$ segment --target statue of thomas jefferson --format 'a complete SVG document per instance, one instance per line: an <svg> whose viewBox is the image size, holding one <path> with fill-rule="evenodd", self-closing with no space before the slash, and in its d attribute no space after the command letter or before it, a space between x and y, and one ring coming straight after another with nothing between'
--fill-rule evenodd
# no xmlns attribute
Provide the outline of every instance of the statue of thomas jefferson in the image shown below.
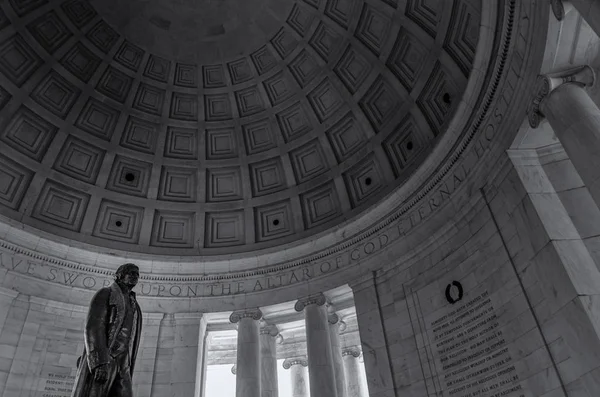
<svg viewBox="0 0 600 397"><path fill-rule="evenodd" d="M70 397L132 397L132 376L141 334L142 314L132 290L138 282L139 274L139 269L136 265L128 263L119 267L115 274L115 281L111 286L100 289L93 297L90 305L85 327L85 351L78 361L78 367L74 389Z"/></svg>

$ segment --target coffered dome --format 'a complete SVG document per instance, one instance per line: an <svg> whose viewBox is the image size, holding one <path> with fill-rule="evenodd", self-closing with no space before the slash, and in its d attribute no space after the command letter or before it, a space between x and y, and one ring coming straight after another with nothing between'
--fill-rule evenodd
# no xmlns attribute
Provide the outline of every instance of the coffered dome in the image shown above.
<svg viewBox="0 0 600 397"><path fill-rule="evenodd" d="M323 0L183 1L99 0L9 0L0 5L0 214L31 227L63 238L110 249L169 255L213 255L263 249L306 239L358 216L407 181L441 140L468 85L480 31L481 0Z"/></svg>

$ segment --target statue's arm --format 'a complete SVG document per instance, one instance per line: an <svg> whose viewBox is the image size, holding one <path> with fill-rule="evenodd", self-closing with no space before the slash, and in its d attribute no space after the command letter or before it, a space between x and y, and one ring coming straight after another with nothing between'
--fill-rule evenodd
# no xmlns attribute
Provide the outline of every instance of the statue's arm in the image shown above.
<svg viewBox="0 0 600 397"><path fill-rule="evenodd" d="M101 365L109 363L110 359L107 337L107 324L109 320L109 307L110 289L104 288L96 293L91 301L88 313L85 330L85 341L87 353L87 360L90 371Z"/></svg>

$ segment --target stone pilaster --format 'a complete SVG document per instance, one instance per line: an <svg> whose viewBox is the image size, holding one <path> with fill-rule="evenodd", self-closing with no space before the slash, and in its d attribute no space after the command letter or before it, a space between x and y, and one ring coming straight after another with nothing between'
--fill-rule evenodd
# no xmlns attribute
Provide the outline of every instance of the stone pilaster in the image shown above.
<svg viewBox="0 0 600 397"><path fill-rule="evenodd" d="M396 396L389 352L386 345L386 338L375 277L371 274L355 281L350 286L354 293L357 319L362 347L367 383L370 395L375 396L383 395Z"/></svg>
<svg viewBox="0 0 600 397"><path fill-rule="evenodd" d="M175 324L174 315L165 313L160 321L159 330L157 352L155 361L154 374L152 385L152 397L159 396L169 392L169 386L171 382L171 366L173 359L173 350L175 335Z"/></svg>
<svg viewBox="0 0 600 397"><path fill-rule="evenodd" d="M160 323L164 316L164 313L142 313L143 319L141 340L136 361L135 372L133 379L133 389L135 397L151 397L152 389L152 380L154 376L158 346L160 327Z"/></svg>
<svg viewBox="0 0 600 397"><path fill-rule="evenodd" d="M237 357L236 368L236 397L261 397L261 370L260 353L259 330L259 321L262 316L262 312L258 309L248 309L233 312L230 317L230 322L238 324Z"/></svg>
<svg viewBox="0 0 600 397"><path fill-rule="evenodd" d="M0 345L12 347L3 353L3 368L0 373L0 395L15 397L20 396L25 379L28 363L33 351L33 347L35 336L31 334L32 330L28 330L27 324L30 310L30 297L25 295L19 294L14 300L8 312L7 317L2 331L0 334ZM37 332L37 328L32 331Z"/></svg>
<svg viewBox="0 0 600 397"><path fill-rule="evenodd" d="M13 290L0 287L0 333L1 333L5 323L9 311L14 299L18 296L18 292Z"/></svg>
<svg viewBox="0 0 600 397"><path fill-rule="evenodd" d="M310 386L310 397L337 397L334 365L333 364L333 356L330 337L327 311L325 306L326 300L324 295L320 293L300 299L296 302L295 306L296 312L304 311L305 318Z"/></svg>
<svg viewBox="0 0 600 397"><path fill-rule="evenodd" d="M600 390L600 362L594 357L600 357L600 273L598 265L592 256L572 218L573 214L568 212L554 186L546 171L555 172L553 168L546 168L540 164L540 159L518 150L508 150L522 185L518 188L526 192L521 202L510 215L510 222L514 222L514 237L507 244L507 249L513 256L514 271L519 279L541 335L554 368L559 377L560 385L566 390L575 390L584 383L589 390ZM580 217L592 216L592 211L586 210L584 200L579 199L576 204L582 208ZM499 226L504 236L510 233L510 228ZM573 88L578 86L571 84L564 84L556 89L564 87ZM555 349L556 344L563 342L561 349ZM569 134L576 135L580 131L575 129ZM494 211L496 219L500 218L499 211ZM562 180L561 184L566 185L570 181ZM570 174L562 173L562 178ZM593 202L587 207L595 207Z"/></svg>
<svg viewBox="0 0 600 397"><path fill-rule="evenodd" d="M201 335L205 332L206 322L201 313L177 313L175 314L165 314L160 324L154 379L152 390L152 397L156 396L167 395L175 397L193 396L200 387L198 379L201 379L201 370L202 352Z"/></svg>
<svg viewBox="0 0 600 397"><path fill-rule="evenodd" d="M206 328L206 322L201 313L177 313L175 316L175 335L173 355L174 355L174 360L172 368L173 372L173 388L169 396L178 397L186 397L192 395L196 392L196 381L199 377L199 364L202 355L200 342L202 330Z"/></svg>

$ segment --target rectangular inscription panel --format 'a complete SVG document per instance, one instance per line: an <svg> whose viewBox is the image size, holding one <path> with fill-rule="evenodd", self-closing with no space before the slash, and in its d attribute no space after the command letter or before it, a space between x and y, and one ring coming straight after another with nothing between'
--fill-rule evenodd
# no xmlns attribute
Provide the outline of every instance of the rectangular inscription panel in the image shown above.
<svg viewBox="0 0 600 397"><path fill-rule="evenodd" d="M548 370L552 364L522 289L512 267L507 262L492 269L486 264L469 262L469 266L457 267L441 279L422 284L417 280L410 285L405 285L407 304L418 350L420 371L425 382L427 396L462 397L530 397L548 391L547 384L555 382Z"/></svg>
<svg viewBox="0 0 600 397"><path fill-rule="evenodd" d="M462 300L456 304L457 308L430 322L428 332L430 339L434 341L432 349L438 368L441 384L448 396L465 397L487 396L494 397L525 397L515 366L505 339L495 310L487 291L484 292L466 301Z"/></svg>
<svg viewBox="0 0 600 397"><path fill-rule="evenodd" d="M40 378L38 385L38 390L34 397L70 397L74 384L76 371L74 368L73 370L65 368L56 367L52 369L43 369Z"/></svg>

